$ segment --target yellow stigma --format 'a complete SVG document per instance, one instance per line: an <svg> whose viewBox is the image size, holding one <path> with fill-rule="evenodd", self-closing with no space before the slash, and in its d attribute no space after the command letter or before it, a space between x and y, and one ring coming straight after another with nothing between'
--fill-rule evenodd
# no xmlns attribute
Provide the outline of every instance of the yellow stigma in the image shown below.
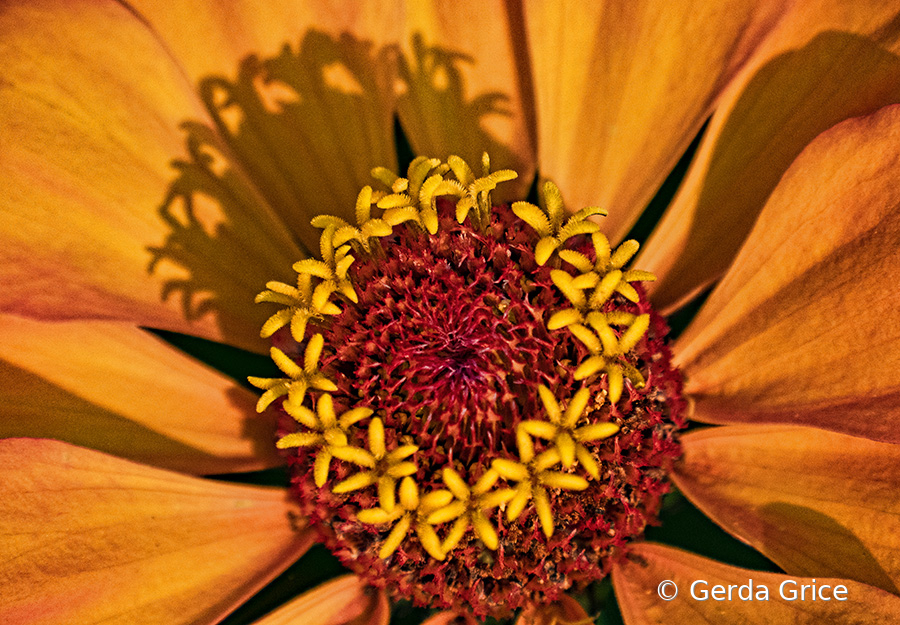
<svg viewBox="0 0 900 625"><path fill-rule="evenodd" d="M320 489L327 481L331 461L336 451L348 446L348 430L357 422L370 416L373 411L364 407L354 408L337 417L331 395L326 393L319 398L315 412L304 406L287 401L283 405L286 412L309 431L289 434L278 440L276 445L280 450L292 447L318 447L314 468L314 481Z"/></svg>
<svg viewBox="0 0 900 625"><path fill-rule="evenodd" d="M434 511L449 504L453 496L451 492L446 490L435 490L420 498L418 486L411 477L405 477L399 487L399 506L390 512L380 508L366 509L359 512L358 517L361 522L372 524L386 524L396 522L379 552L379 557L384 559L391 556L401 544L409 531L413 526L422 546L431 556L438 560L442 560L447 556L441 546L441 542L432 524L427 521L427 517Z"/></svg>
<svg viewBox="0 0 900 625"><path fill-rule="evenodd" d="M428 523L437 524L456 520L441 545L443 551L448 552L455 548L471 527L480 540L491 550L497 550L499 542L497 533L487 516L487 511L507 503L516 493L510 488L491 490L501 476L493 469L485 472L471 488L461 475L451 468L445 467L442 475L443 481L455 498L455 501L432 513L427 519Z"/></svg>
<svg viewBox="0 0 900 625"><path fill-rule="evenodd" d="M564 414L551 391L541 384L538 388L540 397L547 413L549 421L531 420L521 422L518 427L523 433L519 437L529 435L554 442L564 468L569 469L574 468L576 459L593 479L600 479L599 467L594 459L582 443L600 440L610 437L619 431L619 426L613 423L594 423L579 428L575 427L582 416L590 398L588 388L582 388L573 396Z"/></svg>
<svg viewBox="0 0 900 625"><path fill-rule="evenodd" d="M415 463L406 459L414 454L419 448L414 445L403 445L389 452L386 450L383 424L380 418L372 418L368 428L369 450L348 446L333 450L334 457L371 470L358 472L337 484L332 490L338 495L361 489L371 485L377 485L380 507L387 512L393 512L395 505L395 491L397 479L413 475L417 469Z"/></svg>
<svg viewBox="0 0 900 625"><path fill-rule="evenodd" d="M315 334L308 343L304 355L304 367L300 367L280 349L274 347L270 348L270 355L277 366L289 377L285 378L261 378L252 376L248 377L248 381L255 386L265 391L258 401L256 408L258 412L262 412L277 398L287 394L290 402L295 405L300 405L304 399L306 391L310 388L331 392L338 391L337 386L318 371L319 359L325 341L321 334Z"/></svg>
<svg viewBox="0 0 900 625"><path fill-rule="evenodd" d="M554 252L574 236L599 232L599 225L591 221L587 221L588 217L595 215L605 216L607 212L603 209L596 207L587 207L571 216L563 225L565 213L561 194L557 186L551 181L547 181L543 186L544 210L526 201L512 203L513 212L535 230L541 238L535 246L535 261L544 266Z"/></svg>

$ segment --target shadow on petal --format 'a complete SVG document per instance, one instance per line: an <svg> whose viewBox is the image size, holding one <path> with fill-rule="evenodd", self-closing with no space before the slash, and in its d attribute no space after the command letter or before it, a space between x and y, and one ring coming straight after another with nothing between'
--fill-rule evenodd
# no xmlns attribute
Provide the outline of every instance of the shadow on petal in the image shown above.
<svg viewBox="0 0 900 625"><path fill-rule="evenodd" d="M765 504L756 510L761 523L769 529L761 537L762 542L779 534L779 528L788 525L794 530L790 533L800 532L807 540L809 545L815 545L818 550L808 549L798 550L791 562L786 562L783 556L780 563L793 574L806 576L835 577L864 580L869 584L900 595L896 585L865 544L849 529L827 515L807 507L781 502ZM776 543L787 544L791 541L789 535L775 538ZM817 560L817 551L830 554L824 561ZM843 563L839 570L832 564L836 560Z"/></svg>
<svg viewBox="0 0 900 625"><path fill-rule="evenodd" d="M483 118L509 114L502 105L509 97L496 91L468 96L459 65L473 60L449 49L425 46L421 35L413 35L414 58L408 60L396 45L379 46L346 33L337 37L309 29L296 48L287 44L272 58L246 57L239 65L235 79L212 75L199 82L199 93L214 123L184 121L188 158L173 161L177 173L157 213L170 234L161 243L148 246L148 272L162 283L161 300L179 299L184 317L191 321L213 317L224 342L261 352L258 329L271 311L251 302L270 279L292 283L291 262L318 252L318 231L309 224L313 216L328 213L354 222L355 199L361 186L374 183L370 171L376 166L398 167L394 150L394 106L416 113L439 114L447 122L464 118L469 145L477 144L478 155L487 150L496 162L516 162L516 156L481 126Z"/></svg>

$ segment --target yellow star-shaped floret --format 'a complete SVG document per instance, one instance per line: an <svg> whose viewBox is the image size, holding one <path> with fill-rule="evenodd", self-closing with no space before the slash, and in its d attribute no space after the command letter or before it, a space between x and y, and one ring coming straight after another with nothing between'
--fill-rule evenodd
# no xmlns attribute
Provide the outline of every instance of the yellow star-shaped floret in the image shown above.
<svg viewBox="0 0 900 625"><path fill-rule="evenodd" d="M576 428L577 423L582 417L590 399L590 390L585 387L576 392L563 413L553 393L545 385L540 385L537 389L550 421L530 420L521 422L517 427L526 434L554 442L562 464L567 469L573 468L576 459L594 479L600 479L599 468L590 452L584 447L583 443L604 439L619 431L618 425L611 423L595 423Z"/></svg>
<svg viewBox="0 0 900 625"><path fill-rule="evenodd" d="M437 560L442 560L447 556L441 546L441 542L433 526L427 519L432 512L449 504L454 497L449 490L437 490L420 497L418 486L411 477L405 477L400 484L399 493L399 504L390 513L381 507L362 510L356 515L361 522L371 524L395 524L379 551L379 557L383 559L388 558L400 545L413 527L424 549Z"/></svg>
<svg viewBox="0 0 900 625"><path fill-rule="evenodd" d="M607 212L599 207L587 207L570 216L564 223L565 211L560 190L552 181L546 181L543 187L543 209L530 203L523 201L512 203L513 212L535 230L540 237L535 249L535 260L540 265L545 265L554 252L569 239L577 235L597 233L601 227L597 224L587 219L594 215L606 216Z"/></svg>
<svg viewBox="0 0 900 625"><path fill-rule="evenodd" d="M325 315L338 315L342 310L333 303L327 301L320 307L313 304L313 276L308 274L299 274L296 288L277 281L271 281L266 284L266 290L258 294L255 299L256 303L269 302L289 306L274 314L263 324L260 334L261 338L267 338L284 326L289 324L292 337L298 342L303 341L307 324L311 318L321 318Z"/></svg>
<svg viewBox="0 0 900 625"><path fill-rule="evenodd" d="M534 505L543 531L547 539L553 535L554 523L549 497L545 488L553 488L563 490L585 490L589 485L586 479L574 474L548 470L561 461L558 449L552 448L536 456L531 438L523 431L517 429L517 440L519 461L504 459L495 459L492 464L492 468L507 481L518 482L515 492L506 509L507 519L512 522L522 514L529 500L534 499Z"/></svg>
<svg viewBox="0 0 900 625"><path fill-rule="evenodd" d="M459 184L455 187L441 187L445 194L455 195L458 199L456 206L456 217L458 222L462 224L474 208L475 214L475 226L481 230L489 224L491 205L491 193L499 183L513 180L518 177L517 172L508 169L491 172L489 155L485 152L482 157L483 176L477 179L468 164L460 157L453 155L448 158L448 165L456 177ZM459 189L454 193L453 188Z"/></svg>
<svg viewBox="0 0 900 625"><path fill-rule="evenodd" d="M611 324L630 325L634 320L634 315L619 311L604 313L598 312L616 291L636 304L640 298L631 283L638 281L651 281L656 279L652 273L637 270L623 271L622 267L637 252L639 245L635 240L624 241L612 254L607 237L598 232L591 234L595 252L595 260L591 261L586 255L573 250L563 250L558 253L560 257L582 273L576 277L563 270L551 271L551 280L574 307L553 313L548 321L548 329L553 330L588 323L589 317L593 312L594 325L606 325L607 338L616 339L607 326ZM633 344L627 349L619 351L624 354Z"/></svg>
<svg viewBox="0 0 900 625"><path fill-rule="evenodd" d="M335 411L333 400L330 394L325 393L318 400L315 412L306 407L286 400L283 407L297 422L309 429L309 431L288 434L277 441L276 446L280 449L315 446L319 447L314 464L314 480L317 487L321 488L327 481L331 461L335 451L348 446L348 432L350 427L360 420L371 416L372 410L366 407L357 407L347 411L338 417Z"/></svg>
<svg viewBox="0 0 900 625"><path fill-rule="evenodd" d="M456 520L441 545L442 550L447 553L456 547L471 525L476 534L489 549L496 550L499 544L499 539L496 531L487 516L486 512L509 501L515 494L514 489L506 488L490 491L501 475L491 468L483 474L472 487L452 468L445 467L442 474L443 481L455 498L453 502L429 515L427 521L432 524L439 524Z"/></svg>
<svg viewBox="0 0 900 625"><path fill-rule="evenodd" d="M335 485L332 492L341 494L361 489L374 484L378 484L379 504L386 512L393 512L395 505L396 480L414 474L417 469L415 463L405 460L417 451L418 447L414 445L403 445L389 452L386 449L383 421L379 418L374 418L368 425L368 450L351 446L347 446L333 450L335 457L371 470L357 473Z"/></svg>
<svg viewBox="0 0 900 625"><path fill-rule="evenodd" d="M616 404L621 397L624 387L624 377L628 378L636 388L642 388L645 383L643 376L632 364L622 357L634 348L649 328L650 317L648 313L636 316L623 313L601 313L593 311L587 315L587 321L591 328L576 323L568 326L568 330L585 345L591 355L579 364L572 376L577 380L583 380L603 372L607 374L608 395L611 403ZM611 321L617 323L630 323L627 329L618 338L610 326Z"/></svg>
<svg viewBox="0 0 900 625"><path fill-rule="evenodd" d="M392 235L392 225L382 218L372 218L371 213L371 204L379 199L370 186L364 186L357 197L356 206L356 218L357 226L353 226L341 218L329 215L319 215L314 218L311 223L314 227L326 229L333 228L334 232L331 244L336 249L349 242L354 242L366 252L371 253L370 241L374 238L386 237Z"/></svg>
<svg viewBox="0 0 900 625"><path fill-rule="evenodd" d="M382 166L372 170L372 175L391 188L392 193L384 195L377 199L376 205L385 211L381 219L392 226L409 221L417 223L431 234L436 234L438 227L437 213L431 201L435 189L444 180L443 176L450 168L437 159L418 156L409 165L406 178L402 178Z"/></svg>
<svg viewBox="0 0 900 625"><path fill-rule="evenodd" d="M274 400L288 393L291 402L297 405L301 404L308 389L313 388L324 391L334 392L338 390L336 385L318 371L318 363L324 344L324 337L320 334L316 334L311 338L306 347L304 355L304 364L302 368L282 351L275 347L270 348L271 357L275 363L288 377L284 378L263 378L251 376L247 380L255 386L265 391L259 398L256 408L257 412L263 412Z"/></svg>
<svg viewBox="0 0 900 625"><path fill-rule="evenodd" d="M325 228L320 238L320 249L323 260L307 259L299 261L293 265L293 269L299 274L312 276L321 279L312 292L311 301L313 308L320 310L328 305L331 294L336 291L342 294L354 303L358 303L358 297L348 275L349 269L355 259L350 253L351 245L343 245L335 249L333 245L335 228L333 224Z"/></svg>

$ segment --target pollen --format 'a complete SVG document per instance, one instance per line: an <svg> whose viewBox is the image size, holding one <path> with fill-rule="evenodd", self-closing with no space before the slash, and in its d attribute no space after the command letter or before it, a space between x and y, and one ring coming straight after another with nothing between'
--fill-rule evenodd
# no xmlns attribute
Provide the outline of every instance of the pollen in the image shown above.
<svg viewBox="0 0 900 625"><path fill-rule="evenodd" d="M683 425L680 377L670 364L665 322L649 306L640 285L654 276L628 267L639 246L634 240L611 246L598 221L607 211L594 206L569 214L559 189L549 180L542 185L540 205L523 202L495 205L492 198L499 185L518 177L514 170L493 170L486 154L476 172L463 158L414 158L403 176L380 166L371 171L375 182L358 192L353 222L322 214L311 221L321 231L319 257L296 262L297 286L271 281L256 300L285 306L264 323L262 335L274 339L270 355L285 377L249 379L263 393L256 408L281 414L277 446L287 454L295 498L324 543L348 566L372 583L419 604L465 610L477 616L508 616L512 610L558 599L563 591L601 579L655 516L668 485L666 473L680 452L676 433Z"/></svg>

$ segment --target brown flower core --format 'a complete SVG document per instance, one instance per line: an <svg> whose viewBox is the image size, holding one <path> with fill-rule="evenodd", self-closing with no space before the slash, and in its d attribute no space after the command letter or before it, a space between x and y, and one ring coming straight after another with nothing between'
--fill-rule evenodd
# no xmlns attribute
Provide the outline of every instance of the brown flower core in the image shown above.
<svg viewBox="0 0 900 625"><path fill-rule="evenodd" d="M324 543L348 566L375 585L421 605L461 608L480 616L500 616L527 605L554 600L564 591L602 578L628 542L640 536L655 518L667 486L666 471L680 452L675 432L683 425L680 377L670 364L665 324L631 282L648 276L620 269L636 249L627 243L613 253L592 223L578 218L568 233L549 207L545 225L530 204L489 207L475 189L472 218L458 220L464 192L428 198L436 218L409 219L373 237L348 234L347 225L325 223L325 260L297 263L301 278L289 310L274 323L292 326L274 333L273 357L289 378L251 381L267 391L263 405L287 394L279 409L285 414L279 447L288 449L294 494ZM364 203L391 204L391 194L374 200L363 192ZM270 284L270 295L294 288ZM366 212L356 233L371 219Z"/></svg>

